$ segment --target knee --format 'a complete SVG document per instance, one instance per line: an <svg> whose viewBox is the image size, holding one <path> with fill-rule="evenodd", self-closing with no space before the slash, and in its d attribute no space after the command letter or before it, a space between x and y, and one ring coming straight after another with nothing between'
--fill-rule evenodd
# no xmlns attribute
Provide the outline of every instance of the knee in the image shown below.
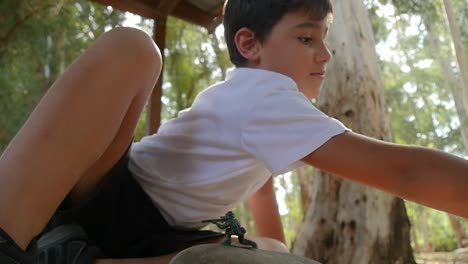
<svg viewBox="0 0 468 264"><path fill-rule="evenodd" d="M259 249L283 253L289 253L289 248L283 243L282 242L275 239L263 237L258 237L254 239L257 244Z"/></svg>
<svg viewBox="0 0 468 264"><path fill-rule="evenodd" d="M117 27L107 32L102 36L103 42L108 43L109 50L114 56L118 56L128 64L128 68L141 72L148 72L159 76L162 66L162 57L159 49L149 35L139 29L126 27Z"/></svg>
<svg viewBox="0 0 468 264"><path fill-rule="evenodd" d="M114 45L114 47L124 54L130 54L139 58L145 58L149 59L154 62L161 62L161 54L159 49L150 36L144 32L140 30L135 28L125 27L117 27L109 31L104 34L104 38L108 38Z"/></svg>

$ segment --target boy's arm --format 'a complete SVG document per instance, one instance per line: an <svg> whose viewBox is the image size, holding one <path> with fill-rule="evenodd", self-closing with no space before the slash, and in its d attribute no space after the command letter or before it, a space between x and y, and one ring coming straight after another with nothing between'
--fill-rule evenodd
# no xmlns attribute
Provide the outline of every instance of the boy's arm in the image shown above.
<svg viewBox="0 0 468 264"><path fill-rule="evenodd" d="M285 241L281 219L279 213L275 195L273 185L273 181L271 176L270 179L254 194L250 197L248 201L249 207L252 213L254 220L256 224L257 235L276 239L284 243Z"/></svg>
<svg viewBox="0 0 468 264"><path fill-rule="evenodd" d="M303 161L318 168L342 177L389 192L406 199L468 218L468 166L468 161L440 151L419 147L399 145L376 140L350 132L346 132L331 139L319 148L304 158Z"/></svg>

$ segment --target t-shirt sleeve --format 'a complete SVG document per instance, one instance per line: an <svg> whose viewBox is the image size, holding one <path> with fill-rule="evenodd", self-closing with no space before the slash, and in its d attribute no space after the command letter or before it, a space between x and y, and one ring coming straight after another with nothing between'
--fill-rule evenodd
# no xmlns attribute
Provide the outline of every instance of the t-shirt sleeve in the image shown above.
<svg viewBox="0 0 468 264"><path fill-rule="evenodd" d="M274 175L286 172L293 164L314 151L331 138L348 130L341 122L326 115L315 107L312 104L303 94L298 91L292 90L278 90L265 96L260 100L248 111L242 127L242 143L243 147L246 151L265 163L270 172Z"/></svg>

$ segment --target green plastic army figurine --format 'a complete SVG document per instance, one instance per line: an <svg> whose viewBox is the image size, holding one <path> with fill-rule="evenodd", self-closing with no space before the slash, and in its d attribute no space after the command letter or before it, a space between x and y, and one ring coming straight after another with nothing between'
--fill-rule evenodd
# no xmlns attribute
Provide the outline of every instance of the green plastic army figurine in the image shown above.
<svg viewBox="0 0 468 264"><path fill-rule="evenodd" d="M231 236L233 235L238 236L238 241L239 239L240 244L249 246L252 248L257 248L257 244L253 241L244 238L244 234L246 233L246 230L235 217L233 212L229 211L223 217L222 215L219 219L215 219L205 220L201 222L215 224L219 228L225 230L226 239L224 240L223 245L231 246Z"/></svg>

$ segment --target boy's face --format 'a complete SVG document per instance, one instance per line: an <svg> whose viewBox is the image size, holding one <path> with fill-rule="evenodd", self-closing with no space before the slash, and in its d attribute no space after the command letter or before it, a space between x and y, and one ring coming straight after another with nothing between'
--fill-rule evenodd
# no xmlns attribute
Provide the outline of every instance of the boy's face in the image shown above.
<svg viewBox="0 0 468 264"><path fill-rule="evenodd" d="M312 20L305 12L292 12L285 15L274 27L271 32L262 43L257 43L259 47L258 60L251 66L280 73L292 78L297 84L299 89L304 95L310 99L317 97L320 93L320 89L325 77L325 66L331 57L330 53L324 42L328 29L328 18L321 21Z"/></svg>

